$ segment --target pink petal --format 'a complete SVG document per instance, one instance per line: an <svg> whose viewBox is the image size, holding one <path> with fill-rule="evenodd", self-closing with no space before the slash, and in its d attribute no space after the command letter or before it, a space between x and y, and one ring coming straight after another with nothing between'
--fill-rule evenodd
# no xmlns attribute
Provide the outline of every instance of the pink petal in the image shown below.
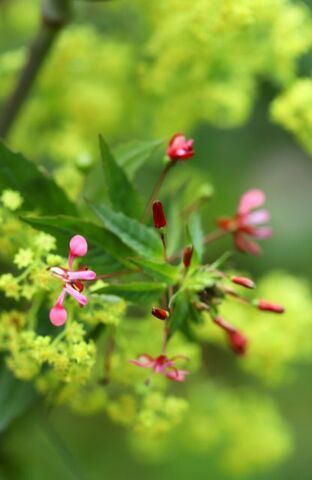
<svg viewBox="0 0 312 480"><path fill-rule="evenodd" d="M253 236L257 238L261 238L263 239L271 237L273 232L272 229L267 227L262 227L264 228L258 228L254 230Z"/></svg>
<svg viewBox="0 0 312 480"><path fill-rule="evenodd" d="M79 304L83 306L87 304L88 300L87 297L80 293L71 286L72 285L66 284L64 288L67 293L69 294L79 302Z"/></svg>
<svg viewBox="0 0 312 480"><path fill-rule="evenodd" d="M188 371L184 370L179 370L174 368L170 370L168 370L165 374L165 376L169 379L173 381L181 382L185 380L186 375L190 374L189 373Z"/></svg>
<svg viewBox="0 0 312 480"><path fill-rule="evenodd" d="M143 368L151 368L153 367L155 363L155 359L152 357L146 354L142 354L138 359L133 359L127 360L131 363L137 366L139 366Z"/></svg>
<svg viewBox="0 0 312 480"><path fill-rule="evenodd" d="M88 270L77 270L79 271L72 272L68 272L68 277L69 281L80 280L84 280L88 281L93 280L96 278L96 274L94 271Z"/></svg>
<svg viewBox="0 0 312 480"><path fill-rule="evenodd" d="M49 316L50 320L53 325L58 327L64 325L67 319L67 313L65 309L62 305L61 305L56 304L53 308L51 308Z"/></svg>
<svg viewBox="0 0 312 480"><path fill-rule="evenodd" d="M241 196L238 209L239 214L244 214L248 213L253 209L261 206L265 201L265 195L263 191L259 189L253 189L246 192Z"/></svg>
<svg viewBox="0 0 312 480"><path fill-rule="evenodd" d="M258 255L262 252L260 248L256 243L251 240L247 239L245 236L238 232L234 236L234 242L236 246L239 251L249 253L253 255Z"/></svg>
<svg viewBox="0 0 312 480"><path fill-rule="evenodd" d="M86 240L83 236L79 235L76 235L71 238L69 245L70 249L70 254L74 256L79 257L85 256L88 250L88 245Z"/></svg>
<svg viewBox="0 0 312 480"><path fill-rule="evenodd" d="M262 209L248 214L246 219L248 224L254 225L261 224L265 223L270 220L270 214L268 210Z"/></svg>

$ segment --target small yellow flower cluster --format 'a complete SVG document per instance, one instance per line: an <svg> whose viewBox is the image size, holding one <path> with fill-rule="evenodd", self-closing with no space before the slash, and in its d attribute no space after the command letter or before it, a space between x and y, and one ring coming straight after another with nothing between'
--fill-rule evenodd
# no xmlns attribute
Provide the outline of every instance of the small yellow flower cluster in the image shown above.
<svg viewBox="0 0 312 480"><path fill-rule="evenodd" d="M7 189L2 192L0 199L4 207L12 211L14 211L18 210L21 206L23 202L23 198L19 192L14 190Z"/></svg>

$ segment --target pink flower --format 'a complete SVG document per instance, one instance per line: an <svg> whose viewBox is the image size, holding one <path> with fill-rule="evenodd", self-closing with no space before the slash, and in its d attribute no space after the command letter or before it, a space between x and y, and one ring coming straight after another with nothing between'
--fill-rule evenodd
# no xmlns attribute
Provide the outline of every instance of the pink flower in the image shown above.
<svg viewBox="0 0 312 480"><path fill-rule="evenodd" d="M179 133L173 136L170 141L168 145L167 152L168 157L173 161L180 160L185 160L193 156L195 152L194 153L193 146L194 140L191 139L187 140L185 136Z"/></svg>
<svg viewBox="0 0 312 480"><path fill-rule="evenodd" d="M73 271L72 269L73 261L78 257L85 256L87 252L88 248L87 242L85 238L79 235L75 235L70 241L69 248L68 265L68 269L56 266L49 269L52 275L63 282L63 289L57 300L55 305L51 308L49 316L51 323L55 326L61 326L67 321L67 313L63 305L66 294L68 294L74 298L81 306L85 306L88 300L86 296L81 293L84 288L83 281L88 281L95 280L97 274L86 267Z"/></svg>
<svg viewBox="0 0 312 480"><path fill-rule="evenodd" d="M156 373L163 375L171 380L180 382L184 381L186 376L189 372L185 370L179 370L174 366L175 362L179 359L183 359L187 360L187 358L182 355L177 355L169 359L166 355L161 355L155 358L147 354L141 354L138 359L134 359L129 360L129 362L142 368L147 368L151 369Z"/></svg>
<svg viewBox="0 0 312 480"><path fill-rule="evenodd" d="M264 209L253 211L255 209L262 206L265 201L265 195L263 191L258 189L253 189L248 191L241 196L237 212L233 218L220 218L217 223L220 228L226 232L233 233L235 246L242 252L250 253L257 256L261 251L257 243L248 237L263 239L270 237L272 234L272 229L265 226L258 226L265 223L271 218L268 210Z"/></svg>

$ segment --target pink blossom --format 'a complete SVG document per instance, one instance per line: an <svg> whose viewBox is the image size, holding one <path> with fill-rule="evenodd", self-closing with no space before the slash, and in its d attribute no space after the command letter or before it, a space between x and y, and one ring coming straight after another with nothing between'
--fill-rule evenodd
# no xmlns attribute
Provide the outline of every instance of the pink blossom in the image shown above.
<svg viewBox="0 0 312 480"><path fill-rule="evenodd" d="M61 326L67 321L67 312L63 305L65 298L67 294L73 297L79 304L82 307L86 305L88 301L87 297L81 293L84 288L83 281L90 281L96 279L96 273L90 270L86 267L73 271L72 268L73 262L75 258L85 256L87 252L88 248L87 242L85 238L79 235L75 235L70 241L69 247L68 268L69 269L57 266L49 268L51 274L63 282L63 288L54 306L51 308L49 317L51 322L54 326Z"/></svg>
<svg viewBox="0 0 312 480"><path fill-rule="evenodd" d="M253 210L263 205L265 201L265 195L263 191L258 189L253 189L244 193L241 197L236 215L232 218L220 218L217 223L220 228L225 231L233 234L235 246L239 251L250 253L257 256L261 251L259 245L250 238L263 239L270 237L272 234L272 229L268 227L259 225L266 223L270 218L269 212L265 209Z"/></svg>
<svg viewBox="0 0 312 480"><path fill-rule="evenodd" d="M194 141L191 139L187 140L183 134L178 133L173 136L170 141L168 145L167 152L168 157L173 161L180 160L186 160L194 155L193 145Z"/></svg>
<svg viewBox="0 0 312 480"><path fill-rule="evenodd" d="M142 368L146 368L151 369L156 373L163 375L171 380L180 382L185 380L186 375L190 373L185 370L180 370L175 367L175 362L180 359L188 360L182 355L177 355L171 358L169 358L163 354L155 358L147 354L142 354L136 359L132 359L128 361L133 364Z"/></svg>

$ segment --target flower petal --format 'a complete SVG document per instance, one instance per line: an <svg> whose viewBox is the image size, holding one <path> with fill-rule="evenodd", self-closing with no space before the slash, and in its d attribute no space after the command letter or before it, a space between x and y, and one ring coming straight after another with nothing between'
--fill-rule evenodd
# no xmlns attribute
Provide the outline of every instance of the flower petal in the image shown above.
<svg viewBox="0 0 312 480"><path fill-rule="evenodd" d="M138 359L133 359L127 360L131 363L137 366L139 366L143 368L151 368L153 367L155 363L155 359L149 355L147 354L141 354Z"/></svg>
<svg viewBox="0 0 312 480"><path fill-rule="evenodd" d="M88 300L87 297L80 293L71 286L72 285L66 284L64 288L67 293L69 294L78 301L79 304L83 306L87 304Z"/></svg>
<svg viewBox="0 0 312 480"><path fill-rule="evenodd" d="M265 201L265 194L262 190L258 189L253 189L246 192L241 196L238 209L239 214L244 214L248 213L253 209L261 206Z"/></svg>
<svg viewBox="0 0 312 480"><path fill-rule="evenodd" d="M55 306L51 308L49 316L50 320L53 325L58 327L64 325L67 319L67 313L65 309L62 305L58 304L55 305Z"/></svg>
<svg viewBox="0 0 312 480"><path fill-rule="evenodd" d="M263 239L271 237L273 233L272 229L268 227L264 227L262 228L258 228L254 230L253 235L253 236L257 238L261 238Z"/></svg>
<svg viewBox="0 0 312 480"><path fill-rule="evenodd" d="M254 242L252 240L248 239L242 234L238 232L238 233L234 234L234 242L236 247L239 251L249 253L253 255L258 255L262 252L261 251L260 247Z"/></svg>
<svg viewBox="0 0 312 480"><path fill-rule="evenodd" d="M96 278L96 274L94 271L88 270L78 270L74 272L68 272L67 276L68 276L69 281L79 280L83 280L88 281L93 280Z"/></svg>
<svg viewBox="0 0 312 480"><path fill-rule="evenodd" d="M265 209L262 209L248 214L246 219L247 223L253 225L262 224L268 222L270 219L270 215L269 211Z"/></svg>
<svg viewBox="0 0 312 480"><path fill-rule="evenodd" d="M165 372L165 376L169 379L173 381L181 382L185 380L186 375L190 374L189 373L188 371L184 370L179 370L175 368L173 368Z"/></svg>

